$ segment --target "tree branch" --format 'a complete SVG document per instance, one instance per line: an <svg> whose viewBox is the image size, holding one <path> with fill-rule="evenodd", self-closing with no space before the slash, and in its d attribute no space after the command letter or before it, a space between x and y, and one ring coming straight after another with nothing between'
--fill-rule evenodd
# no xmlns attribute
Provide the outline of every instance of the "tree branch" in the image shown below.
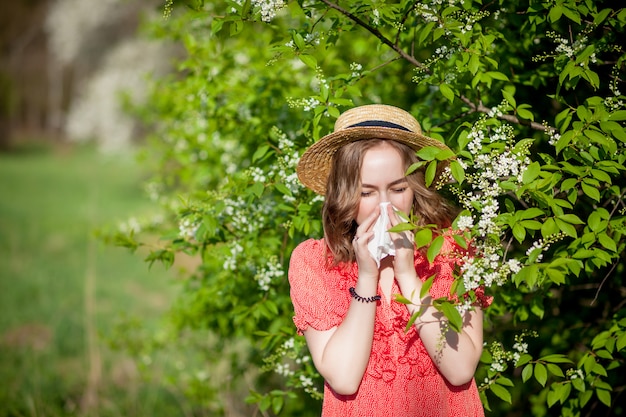
<svg viewBox="0 0 626 417"><path fill-rule="evenodd" d="M372 26L347 10L329 0L321 0L329 7L336 10L358 25L362 27L378 38L382 42L400 55L399 56L415 66L430 73L430 69L424 64L415 59L415 57L401 49L398 44L399 40L399 35L396 39L396 43L387 38L376 28ZM542 131L546 131L548 128L542 124L532 121L528 122L513 115L499 115L498 118L514 124L518 124L528 126L536 130ZM481 102L477 105L473 103L470 99L460 94L459 98L470 107L472 112L490 113L491 109L486 107Z"/></svg>
<svg viewBox="0 0 626 417"><path fill-rule="evenodd" d="M606 275L603 279L599 286L593 299L590 304L591 307L595 302L596 301L603 286L609 277L615 269L619 263L620 262L615 262L608 273Z"/></svg>
<svg viewBox="0 0 626 417"><path fill-rule="evenodd" d="M536 130L545 131L550 128L547 128L542 124L532 121L529 122L524 120L519 119L517 116L504 114L497 116L499 119L507 121L511 123L529 126ZM477 105L465 96L460 96L459 98L470 107L473 112L478 112L487 114L491 112L491 109L485 106L481 102Z"/></svg>
<svg viewBox="0 0 626 417"><path fill-rule="evenodd" d="M327 6L336 10L351 20L371 33L397 53L403 58L415 66L427 70L429 70L427 66L420 62L400 48L397 44L385 37L377 28L373 27L355 15L336 4L331 2L328 0L322 0Z"/></svg>

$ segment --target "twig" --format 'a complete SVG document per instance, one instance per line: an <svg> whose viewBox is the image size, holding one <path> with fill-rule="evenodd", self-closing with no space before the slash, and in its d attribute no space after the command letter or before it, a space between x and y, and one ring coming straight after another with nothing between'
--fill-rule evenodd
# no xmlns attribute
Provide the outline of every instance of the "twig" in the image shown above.
<svg viewBox="0 0 626 417"><path fill-rule="evenodd" d="M536 130L545 131L552 128L547 128L542 124L532 121L528 122L520 119L516 116L512 115L503 114L496 116L500 119L516 124L526 125ZM462 96L458 97L471 108L475 112L485 113L487 114L491 112L491 109L483 105L482 102L477 105L467 98L467 97Z"/></svg>
<svg viewBox="0 0 626 417"><path fill-rule="evenodd" d="M591 307L594 304L597 299L602 288L606 281L615 269L619 263L620 262L615 262L610 270L603 279L599 286L593 299L590 304Z"/></svg>
<svg viewBox="0 0 626 417"><path fill-rule="evenodd" d="M373 27L355 15L338 5L328 0L321 0L329 7L334 9L371 33L397 53L404 59L415 66L430 73L430 69L424 64L415 59L413 55L409 54L399 47L399 35L396 39L396 42L393 42L382 34L377 28ZM513 115L499 115L498 118L514 124L526 125L536 130L543 131L550 129L542 124L532 121L528 122ZM490 113L491 109L488 108L481 103L477 105L473 103L470 99L460 94L459 98L470 107L472 112Z"/></svg>
<svg viewBox="0 0 626 417"><path fill-rule="evenodd" d="M323 3L339 12L355 22L358 25L364 28L375 36L406 60L415 66L425 70L429 72L429 67L418 61L412 56L407 53L396 44L387 38L377 29L373 27L355 15L336 4L331 2L328 0L322 0Z"/></svg>

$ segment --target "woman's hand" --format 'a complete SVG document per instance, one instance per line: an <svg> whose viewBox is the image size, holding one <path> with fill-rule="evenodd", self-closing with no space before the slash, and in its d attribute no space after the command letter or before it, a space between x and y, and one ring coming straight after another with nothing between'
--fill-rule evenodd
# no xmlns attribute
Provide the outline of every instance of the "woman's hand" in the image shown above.
<svg viewBox="0 0 626 417"><path fill-rule="evenodd" d="M414 234L410 231L403 231L405 232L394 233L390 232L391 237L395 247L395 255L393 263L395 276L399 283L403 281L413 281L418 277L415 270L414 257L415 246L414 239ZM391 205L387 207L389 217L391 224L391 228L401 223L401 220Z"/></svg>
<svg viewBox="0 0 626 417"><path fill-rule="evenodd" d="M374 234L373 227L380 214L380 209L378 206L358 227L353 242L353 247L355 254L360 276L371 276L377 279L379 275L378 265L369 252L368 247L368 243Z"/></svg>

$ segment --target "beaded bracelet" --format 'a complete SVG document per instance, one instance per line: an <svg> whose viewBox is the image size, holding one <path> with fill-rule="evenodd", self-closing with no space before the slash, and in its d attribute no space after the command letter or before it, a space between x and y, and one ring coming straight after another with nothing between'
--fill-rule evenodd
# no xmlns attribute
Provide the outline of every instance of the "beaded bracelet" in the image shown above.
<svg viewBox="0 0 626 417"><path fill-rule="evenodd" d="M369 303L378 301L382 298L381 297L380 295L376 295L371 297L363 297L357 294L355 288L350 286L349 291L350 293L353 298L360 302Z"/></svg>

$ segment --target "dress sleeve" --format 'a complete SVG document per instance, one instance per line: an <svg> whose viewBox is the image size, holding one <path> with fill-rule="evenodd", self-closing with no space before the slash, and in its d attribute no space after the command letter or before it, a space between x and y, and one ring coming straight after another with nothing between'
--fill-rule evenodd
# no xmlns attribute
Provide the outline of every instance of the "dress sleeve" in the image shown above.
<svg viewBox="0 0 626 417"><path fill-rule="evenodd" d="M326 247L324 241L310 239L297 246L291 257L289 271L290 293L295 315L293 319L300 335L310 327L320 331L327 330L341 323L349 306L349 292L343 289L346 285L338 268L328 266Z"/></svg>

